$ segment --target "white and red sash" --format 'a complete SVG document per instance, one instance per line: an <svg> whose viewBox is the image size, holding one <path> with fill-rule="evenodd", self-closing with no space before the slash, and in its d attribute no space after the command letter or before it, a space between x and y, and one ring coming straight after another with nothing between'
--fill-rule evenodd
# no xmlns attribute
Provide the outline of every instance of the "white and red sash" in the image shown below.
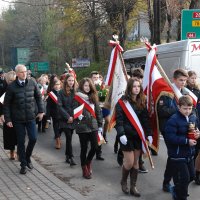
<svg viewBox="0 0 200 200"><path fill-rule="evenodd" d="M136 130L142 142L142 149L144 153L150 152L149 151L148 146L146 142L144 131L140 122L135 112L132 107L128 101L124 101L120 99L119 101L118 101L122 109L133 126Z"/></svg>
<svg viewBox="0 0 200 200"><path fill-rule="evenodd" d="M45 93L45 91L43 85L40 90L40 91L42 95L43 97Z"/></svg>
<svg viewBox="0 0 200 200"><path fill-rule="evenodd" d="M2 103L4 103L5 94L7 93L4 93L0 98L0 103L4 104Z"/></svg>
<svg viewBox="0 0 200 200"><path fill-rule="evenodd" d="M58 99L56 95L55 95L53 91L50 91L52 92L48 92L50 93L48 94L51 99L57 104L58 103Z"/></svg>
<svg viewBox="0 0 200 200"><path fill-rule="evenodd" d="M74 110L74 119L78 118L81 114L82 115L83 110L84 106L84 104L81 105L75 109Z"/></svg>
<svg viewBox="0 0 200 200"><path fill-rule="evenodd" d="M96 118L95 109L94 108L94 104L90 103L79 96L77 94L76 96L75 94L74 99L81 104L84 104L84 106L89 113L95 118Z"/></svg>
<svg viewBox="0 0 200 200"><path fill-rule="evenodd" d="M184 87L184 89L192 99L193 101L193 105L196 107L198 99L196 95L190 90L188 88ZM177 88L175 84L172 84L174 92L177 96L179 99L182 95L183 96L179 89Z"/></svg>

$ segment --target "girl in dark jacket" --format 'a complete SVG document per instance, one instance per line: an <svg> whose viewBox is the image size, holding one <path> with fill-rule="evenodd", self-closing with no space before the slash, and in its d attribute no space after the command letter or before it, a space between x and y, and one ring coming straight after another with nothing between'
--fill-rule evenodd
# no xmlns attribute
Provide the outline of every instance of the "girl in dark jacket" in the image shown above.
<svg viewBox="0 0 200 200"><path fill-rule="evenodd" d="M58 104L58 95L61 88L61 81L58 79L56 79L52 84L52 91L51 91L47 94L49 95L47 99L46 116L48 121L52 117L53 124L53 128L55 136L56 143L55 147L56 149L60 149L61 147L61 142L60 138L61 134L59 128L59 124L60 116Z"/></svg>
<svg viewBox="0 0 200 200"><path fill-rule="evenodd" d="M196 106L197 112L197 116L199 120L200 112L200 89L198 84L197 83L197 75L195 71L188 71L188 76L189 76L187 81L187 85L186 87L190 90L197 96L198 100L197 107ZM195 168L196 172L195 179L195 183L198 185L200 185L200 138L199 140L198 138L196 147L195 164Z"/></svg>
<svg viewBox="0 0 200 200"><path fill-rule="evenodd" d="M74 96L76 88L75 79L73 75L71 74L67 74L64 81L63 86L63 88L60 92L58 97L58 101L59 109L61 117L59 124L61 130L60 131L65 133L66 139L66 148L65 152L66 158L66 162L70 164L70 166L76 165L76 164L73 158L72 139L73 132L75 127L74 124L73 114L74 100Z"/></svg>
<svg viewBox="0 0 200 200"><path fill-rule="evenodd" d="M76 132L79 136L81 151L80 156L83 175L84 178L89 179L91 178L92 170L92 160L95 154L97 146L97 131L102 132L102 117L101 110L99 106L98 98L97 93L95 87L89 78L85 78L80 81L79 86L79 92L75 94L76 106L74 107L77 107L84 103L85 105L84 107L82 116L79 117L78 123L76 126ZM87 154L88 149L88 145L89 141L91 147L88 153Z"/></svg>
<svg viewBox="0 0 200 200"><path fill-rule="evenodd" d="M122 170L122 177L121 182L122 190L125 194L129 193L127 185L127 179L130 172L130 193L135 196L139 197L140 195L136 187L136 183L138 174L139 163L138 162L142 147L142 142L138 133L134 127L125 113L123 108L121 102L128 102L132 108L135 112L143 128L145 133L148 138L152 143L152 131L150 128L149 118L148 113L146 107L146 101L145 96L142 89L141 83L138 78L128 79L127 87L124 95L119 101L116 106L116 125L117 135L119 139L120 143L120 147L124 155L123 165Z"/></svg>

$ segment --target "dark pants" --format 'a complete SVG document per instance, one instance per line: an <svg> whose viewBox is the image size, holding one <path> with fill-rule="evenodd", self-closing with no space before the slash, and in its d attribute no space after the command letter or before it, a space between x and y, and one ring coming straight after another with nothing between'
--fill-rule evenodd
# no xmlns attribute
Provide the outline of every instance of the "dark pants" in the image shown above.
<svg viewBox="0 0 200 200"><path fill-rule="evenodd" d="M19 159L21 163L21 167L25 167L27 164L27 162L31 162L30 158L32 154L34 147L36 143L37 139L36 123L35 120L32 121L24 123L18 123L14 122L14 126L17 136L17 141L18 149ZM25 151L25 139L26 133L27 133L29 141L28 140L28 144Z"/></svg>
<svg viewBox="0 0 200 200"><path fill-rule="evenodd" d="M98 146L97 142L97 138L96 131L95 132L85 133L79 133L79 135L78 133L81 147L80 160L81 158L81 166L83 166L87 164L87 162L93 161L92 160L95 154L97 146ZM89 141L90 142L90 146L91 146L89 151L87 155L88 145Z"/></svg>
<svg viewBox="0 0 200 200"><path fill-rule="evenodd" d="M175 188L174 188L177 198L177 200L187 200L188 193L188 189L189 183L193 180L194 180L195 173L194 172L194 160L192 159L188 160L179 162L171 160L171 165L173 173L173 177Z"/></svg>
<svg viewBox="0 0 200 200"><path fill-rule="evenodd" d="M59 128L59 120L54 118L52 118L53 126L54 133L55 137L55 139L61 136L61 132Z"/></svg>
<svg viewBox="0 0 200 200"><path fill-rule="evenodd" d="M173 174L172 169L173 169L171 165L171 161L168 156L167 160L166 167L164 174L164 179L163 184L169 184L169 183L171 180L173 176ZM165 133L162 133L163 135L164 140L166 145L167 147L167 144L165 138Z"/></svg>
<svg viewBox="0 0 200 200"><path fill-rule="evenodd" d="M66 138L66 146L65 155L69 157L70 158L74 157L73 156L72 141L73 129L63 128L65 129L61 129L64 131Z"/></svg>

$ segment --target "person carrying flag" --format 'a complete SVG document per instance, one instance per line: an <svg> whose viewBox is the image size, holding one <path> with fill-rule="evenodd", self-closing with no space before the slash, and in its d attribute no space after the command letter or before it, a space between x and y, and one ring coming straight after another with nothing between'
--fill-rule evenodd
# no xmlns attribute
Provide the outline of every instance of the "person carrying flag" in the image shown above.
<svg viewBox="0 0 200 200"><path fill-rule="evenodd" d="M120 147L123 152L124 156L122 170L122 176L121 183L122 191L127 195L129 192L127 184L127 179L130 174L130 194L138 197L141 196L139 192L136 187L136 183L137 181L139 164L138 161L144 144L142 140L144 141L135 126L134 121L129 119L135 119L135 115L133 118L133 111L139 120L135 123L141 124L144 129L143 133L145 132L146 136L143 137L148 137L149 142L152 143L152 135L153 133L150 124L148 113L146 106L146 98L143 92L141 83L138 78L133 78L128 80L127 87L125 93L125 95L121 97L116 106L116 125L117 135L119 139L120 143ZM126 104L129 104L129 108L126 109ZM130 111L132 108L132 112Z"/></svg>

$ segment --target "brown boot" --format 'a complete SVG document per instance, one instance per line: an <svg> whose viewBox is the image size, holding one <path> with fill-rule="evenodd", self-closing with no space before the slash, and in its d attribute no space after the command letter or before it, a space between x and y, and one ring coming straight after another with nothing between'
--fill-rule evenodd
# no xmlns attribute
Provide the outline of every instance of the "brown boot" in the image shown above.
<svg viewBox="0 0 200 200"><path fill-rule="evenodd" d="M61 141L59 136L57 139L56 137L56 143L55 147L56 149L60 149L61 147Z"/></svg>
<svg viewBox="0 0 200 200"><path fill-rule="evenodd" d="M10 160L15 160L15 151L14 150L10 150Z"/></svg>
<svg viewBox="0 0 200 200"><path fill-rule="evenodd" d="M137 179L138 173L138 169L132 168L131 167L130 174L130 194L131 194L136 197L140 197L141 195L137 189L136 186Z"/></svg>
<svg viewBox="0 0 200 200"><path fill-rule="evenodd" d="M124 165L122 168L122 174L121 185L122 191L126 194L128 194L129 193L127 185L127 180L130 170L125 169Z"/></svg>
<svg viewBox="0 0 200 200"><path fill-rule="evenodd" d="M87 166L88 171L91 177L92 173L92 161L89 161L86 166Z"/></svg>
<svg viewBox="0 0 200 200"><path fill-rule="evenodd" d="M88 170L86 165L82 166L83 177L87 179L91 179L91 177Z"/></svg>

